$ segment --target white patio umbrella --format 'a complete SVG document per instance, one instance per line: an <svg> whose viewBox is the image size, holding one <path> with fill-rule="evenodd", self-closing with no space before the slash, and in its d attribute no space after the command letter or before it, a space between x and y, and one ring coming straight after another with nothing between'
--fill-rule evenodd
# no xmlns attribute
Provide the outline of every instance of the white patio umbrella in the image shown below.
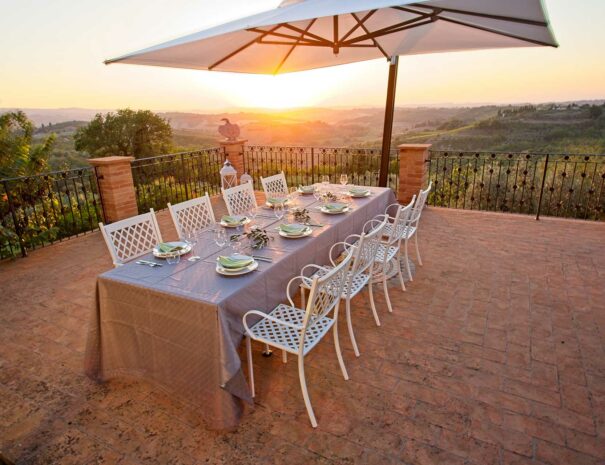
<svg viewBox="0 0 605 465"><path fill-rule="evenodd" d="M550 29L547 14L540 0L429 0L425 1L387 0L284 0L278 8L234 21L116 58L108 60L104 63L122 63L219 71L265 74L294 72L386 57L390 63L381 160L380 185L386 185L392 129L398 62L398 56L454 51L517 47L548 46L556 47L557 43Z"/></svg>

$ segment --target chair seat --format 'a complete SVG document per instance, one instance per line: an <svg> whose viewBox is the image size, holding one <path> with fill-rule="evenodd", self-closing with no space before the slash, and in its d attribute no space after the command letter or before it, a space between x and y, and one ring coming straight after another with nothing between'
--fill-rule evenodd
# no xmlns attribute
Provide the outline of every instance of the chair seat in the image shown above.
<svg viewBox="0 0 605 465"><path fill-rule="evenodd" d="M412 237L416 233L416 229L418 229L414 226L408 226L410 225L406 226L402 234L402 239L408 239ZM388 237L392 234L393 224L389 223L384 227L383 232L383 236Z"/></svg>
<svg viewBox="0 0 605 465"><path fill-rule="evenodd" d="M297 329L277 323L264 317L250 328L250 336L254 339L291 353L298 354L301 334L301 329ZM311 350L334 324L334 319L327 317L317 318L308 326L304 342L303 356ZM274 318L302 328L305 315L305 311L285 304L280 304L268 314Z"/></svg>
<svg viewBox="0 0 605 465"><path fill-rule="evenodd" d="M370 273L357 273L351 278L352 272L348 271L345 283L343 289L342 298L351 298L357 295L364 287L367 284L371 277ZM305 288L310 289L313 278L322 276L334 268L331 266L323 266L324 270L319 270L309 277L304 277L303 283Z"/></svg>
<svg viewBox="0 0 605 465"><path fill-rule="evenodd" d="M399 248L395 246L389 246L386 244L382 243L378 248L375 259L376 262L380 263L389 262L398 254Z"/></svg>

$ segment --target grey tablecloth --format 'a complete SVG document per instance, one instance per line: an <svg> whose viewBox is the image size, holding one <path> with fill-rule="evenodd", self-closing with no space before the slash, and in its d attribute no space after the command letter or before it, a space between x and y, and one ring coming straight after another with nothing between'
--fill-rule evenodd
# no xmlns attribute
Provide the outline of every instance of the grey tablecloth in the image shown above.
<svg viewBox="0 0 605 465"><path fill-rule="evenodd" d="M184 256L179 264L152 268L130 263L100 275L97 282L97 304L90 323L85 359L85 369L88 376L99 381L122 376L143 378L190 404L210 426L219 429L230 429L237 426L245 401L252 402L237 350L243 336L242 315L250 309L270 310L285 299L285 285L308 263L326 264L330 247L350 234L360 232L365 221L383 212L396 199L390 189L371 188L373 196L354 200L354 210L348 214L326 215L317 210L317 203L312 196L299 196L298 202L309 209L314 220L324 224L324 228L315 228L311 237L293 240L280 237L274 229L279 223L268 209L257 218L257 222L266 227L273 238L267 247L256 253L273 259L272 263L260 262L259 271L236 277L224 277L215 272L216 258L219 254L229 252L215 245L210 231L202 233L194 251L203 260L189 263Z"/></svg>

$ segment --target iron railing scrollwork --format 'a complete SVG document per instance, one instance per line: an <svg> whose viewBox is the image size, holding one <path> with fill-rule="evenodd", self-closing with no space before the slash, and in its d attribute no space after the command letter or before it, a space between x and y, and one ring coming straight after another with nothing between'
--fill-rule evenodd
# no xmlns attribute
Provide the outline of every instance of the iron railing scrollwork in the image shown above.
<svg viewBox="0 0 605 465"><path fill-rule="evenodd" d="M244 146L244 169L253 177L255 189L261 189L260 177L266 177L283 171L290 186L306 185L320 182L323 176L329 176L331 183L339 183L341 174L347 174L349 183L357 185L372 186L378 186L380 168L381 150L374 148L347 148L325 147L285 146ZM398 150L392 149L390 155L388 182L389 187L397 189L399 170Z"/></svg>
<svg viewBox="0 0 605 465"><path fill-rule="evenodd" d="M92 167L62 171L51 172L38 175L0 180L0 259L21 255L26 256L28 251L74 236L96 229L99 222L103 220L103 215L96 175Z"/></svg>
<svg viewBox="0 0 605 465"><path fill-rule="evenodd" d="M132 165L132 171L139 213L147 212L150 208L159 209L164 209L169 202L173 204L201 196L207 192L211 195L220 193L220 170L224 161L224 149L220 147L133 160Z"/></svg>
<svg viewBox="0 0 605 465"><path fill-rule="evenodd" d="M533 215L539 220L540 215L570 218L597 220L605 220L605 155L544 154L488 152L455 152L431 151L429 161L429 179L433 182L434 188L429 198L430 205L452 208L517 213Z"/></svg>

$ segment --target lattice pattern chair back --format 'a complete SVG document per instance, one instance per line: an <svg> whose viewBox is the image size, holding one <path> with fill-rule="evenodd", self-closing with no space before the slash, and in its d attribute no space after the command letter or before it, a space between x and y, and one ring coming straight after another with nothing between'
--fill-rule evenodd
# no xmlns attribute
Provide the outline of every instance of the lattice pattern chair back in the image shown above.
<svg viewBox="0 0 605 465"><path fill-rule="evenodd" d="M265 178L261 177L261 182L265 195L267 198L283 196L287 196L289 193L286 178L283 171L281 173Z"/></svg>
<svg viewBox="0 0 605 465"><path fill-rule="evenodd" d="M351 275L353 279L356 274L363 273L373 266L381 242L383 231L388 221L388 215L379 215L380 223L374 222L373 224L368 232L362 234L358 243L357 244L357 250L354 251L353 263L351 266Z"/></svg>
<svg viewBox="0 0 605 465"><path fill-rule="evenodd" d="M410 225L417 227L423 210L427 200L429 194L432 188L432 180L428 187L424 190L420 190L419 194L413 208L413 211L410 218Z"/></svg>
<svg viewBox="0 0 605 465"><path fill-rule="evenodd" d="M150 252L154 246L163 241L161 235L155 214L152 208L150 212L123 220L107 225L99 224L99 225L115 266L121 265L140 256Z"/></svg>
<svg viewBox="0 0 605 465"><path fill-rule="evenodd" d="M338 265L322 276L316 277L313 280L306 308L306 312L303 324L303 335L312 325L314 320L323 318L331 312L337 305L341 297L350 266L352 257L352 250L346 256Z"/></svg>
<svg viewBox="0 0 605 465"><path fill-rule="evenodd" d="M415 195L407 206L399 206L393 222L389 231L388 239L387 241L389 245L394 245L405 237L413 212L413 209L416 199Z"/></svg>
<svg viewBox="0 0 605 465"><path fill-rule="evenodd" d="M193 199L175 205L167 204L176 229L180 238L185 238L187 233L200 231L215 223L215 218L210 199L207 193L204 196Z"/></svg>
<svg viewBox="0 0 605 465"><path fill-rule="evenodd" d="M227 189L221 189L222 193L229 215L238 215L247 211L258 208L253 188L253 184L249 182Z"/></svg>

